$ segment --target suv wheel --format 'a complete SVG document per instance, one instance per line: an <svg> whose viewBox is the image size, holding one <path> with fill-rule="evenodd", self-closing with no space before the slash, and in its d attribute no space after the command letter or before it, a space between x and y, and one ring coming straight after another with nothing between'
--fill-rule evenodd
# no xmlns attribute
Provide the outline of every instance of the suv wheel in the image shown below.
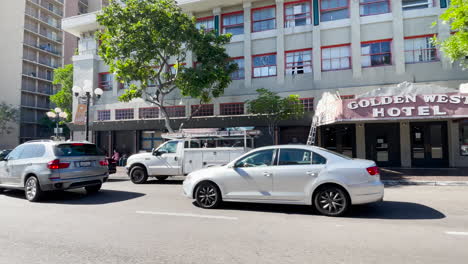
<svg viewBox="0 0 468 264"><path fill-rule="evenodd" d="M142 184L146 182L148 178L148 176L145 169L139 166L136 166L131 170L130 175L131 181L135 184Z"/></svg>
<svg viewBox="0 0 468 264"><path fill-rule="evenodd" d="M341 216L346 213L350 206L350 200L348 194L341 188L334 186L322 186L317 192L314 198L314 204L316 209L322 214L328 216Z"/></svg>
<svg viewBox="0 0 468 264"><path fill-rule="evenodd" d="M89 194L93 194L99 192L100 188L101 190L102 184L97 184L99 185L86 186L85 189L88 195Z"/></svg>
<svg viewBox="0 0 468 264"><path fill-rule="evenodd" d="M43 193L41 189L38 181L36 177L35 176L31 176L26 180L25 187L25 195L27 200L31 202L37 202L41 197Z"/></svg>

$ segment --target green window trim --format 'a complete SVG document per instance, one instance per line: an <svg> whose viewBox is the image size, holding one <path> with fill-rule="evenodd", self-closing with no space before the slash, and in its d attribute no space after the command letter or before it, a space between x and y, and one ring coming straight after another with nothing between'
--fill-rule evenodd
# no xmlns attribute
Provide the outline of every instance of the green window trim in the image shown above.
<svg viewBox="0 0 468 264"><path fill-rule="evenodd" d="M443 8L447 8L448 4L447 6L447 0L440 0L440 7Z"/></svg>
<svg viewBox="0 0 468 264"><path fill-rule="evenodd" d="M317 26L319 25L319 0L313 0L313 15L314 25ZM440 0L442 1L444 0Z"/></svg>

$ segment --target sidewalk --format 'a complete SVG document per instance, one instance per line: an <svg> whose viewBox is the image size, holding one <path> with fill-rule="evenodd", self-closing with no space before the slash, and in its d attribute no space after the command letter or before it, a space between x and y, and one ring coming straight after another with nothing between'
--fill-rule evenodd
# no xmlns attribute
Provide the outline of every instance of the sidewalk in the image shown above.
<svg viewBox="0 0 468 264"><path fill-rule="evenodd" d="M419 185L442 186L468 186L468 168L408 168L380 168L381 172L381 179L387 186L400 185ZM111 179L128 179L126 172L124 167L117 167L117 173L110 176Z"/></svg>

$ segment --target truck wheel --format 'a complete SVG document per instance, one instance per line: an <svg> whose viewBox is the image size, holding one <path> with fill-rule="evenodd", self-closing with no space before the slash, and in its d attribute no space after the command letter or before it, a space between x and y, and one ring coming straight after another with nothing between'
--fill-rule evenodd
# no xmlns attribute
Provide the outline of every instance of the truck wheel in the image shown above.
<svg viewBox="0 0 468 264"><path fill-rule="evenodd" d="M146 182L148 178L148 177L147 173L145 169L139 166L136 166L131 170L130 175L131 181L135 184L142 184Z"/></svg>
<svg viewBox="0 0 468 264"><path fill-rule="evenodd" d="M156 179L159 181L163 181L167 179L168 179L169 176L156 176Z"/></svg>

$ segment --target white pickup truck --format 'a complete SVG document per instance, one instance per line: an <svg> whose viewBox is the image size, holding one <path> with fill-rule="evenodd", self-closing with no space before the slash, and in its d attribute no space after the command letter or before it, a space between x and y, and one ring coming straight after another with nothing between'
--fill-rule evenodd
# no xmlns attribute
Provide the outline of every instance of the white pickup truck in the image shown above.
<svg viewBox="0 0 468 264"><path fill-rule="evenodd" d="M199 142L181 139L179 140L172 140L165 143L158 148L153 150L152 153L142 153L133 155L128 158L126 167L127 173L133 183L138 184L145 183L149 177L155 177L159 180L164 180L171 176L175 176L186 175L191 172L200 169L213 166L217 166L226 164L250 150L249 148L241 147L230 147L202 148Z"/></svg>

